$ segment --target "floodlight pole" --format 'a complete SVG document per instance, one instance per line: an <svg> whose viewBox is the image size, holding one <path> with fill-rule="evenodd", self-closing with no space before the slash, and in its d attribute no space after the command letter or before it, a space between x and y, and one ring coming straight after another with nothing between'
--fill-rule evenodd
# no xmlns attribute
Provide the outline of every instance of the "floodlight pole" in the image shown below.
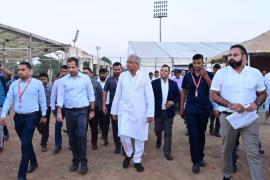
<svg viewBox="0 0 270 180"><path fill-rule="evenodd" d="M157 18L159 18L159 40L161 43L162 39L162 29L161 18L166 17L167 17L167 5L168 7L167 2L169 1L163 0L158 0L160 1L155 1L154 4L154 16L152 17Z"/></svg>

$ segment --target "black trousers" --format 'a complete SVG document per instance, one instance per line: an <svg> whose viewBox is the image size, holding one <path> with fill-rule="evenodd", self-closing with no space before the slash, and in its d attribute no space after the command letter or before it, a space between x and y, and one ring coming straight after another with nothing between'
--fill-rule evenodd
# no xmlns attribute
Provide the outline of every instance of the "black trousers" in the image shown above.
<svg viewBox="0 0 270 180"><path fill-rule="evenodd" d="M108 135L110 122L110 113L105 113L107 114L101 113L100 122L100 126L102 127L100 127L102 131L102 135L105 141L106 140L108 139ZM107 104L107 109L108 111L109 107Z"/></svg>
<svg viewBox="0 0 270 180"><path fill-rule="evenodd" d="M119 136L118 135L118 120L114 120L111 118L112 128L113 132L113 136L115 147L115 149L120 149L121 147L121 141ZM111 117L110 113L111 113L111 106L109 106L111 105L107 106L107 116Z"/></svg>
<svg viewBox="0 0 270 180"><path fill-rule="evenodd" d="M97 145L98 135L98 129L99 121L101 116L101 112L102 111L98 110L98 108L95 108L95 117L90 120L88 119L89 124L91 131L91 136L92 134L91 141L92 145ZM88 128L87 129L88 131Z"/></svg>
<svg viewBox="0 0 270 180"><path fill-rule="evenodd" d="M50 119L51 109L49 105L47 108L46 116L47 120L48 121L44 124L38 124L37 128L39 132L41 135L41 141L40 145L43 146L47 146L48 139L49 137L49 131ZM41 116L41 111L40 113L40 118Z"/></svg>
<svg viewBox="0 0 270 180"><path fill-rule="evenodd" d="M158 138L162 138L162 133L164 130L164 145L163 150L165 155L170 155L171 153L171 148L172 136L172 132L173 118L170 118L168 117L166 112L164 111L163 110L160 117L155 117L155 125L154 130L157 137Z"/></svg>

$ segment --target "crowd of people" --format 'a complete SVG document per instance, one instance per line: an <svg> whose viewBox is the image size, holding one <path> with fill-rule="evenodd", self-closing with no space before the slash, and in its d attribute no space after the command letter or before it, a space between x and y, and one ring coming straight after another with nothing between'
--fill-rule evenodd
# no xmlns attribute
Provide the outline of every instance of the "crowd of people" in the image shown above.
<svg viewBox="0 0 270 180"><path fill-rule="evenodd" d="M5 122L11 108L13 105L15 113L13 118L15 125L15 129L21 141L21 159L18 174L18 180L25 180L27 173L31 173L39 166L32 143L33 135L36 128L41 135L41 140L40 144L42 152L48 151L47 143L49 138L51 112L55 120L54 138L55 146L53 150L54 155L60 153L62 149L62 126L65 121L68 135L68 144L72 154L70 172L78 171L83 175L88 172L87 145L87 139L88 123L91 131L91 146L94 151L98 149L98 135L100 130L104 146L108 146L109 127L112 123L112 131L115 148L114 153L118 154L123 153L124 157L122 167L127 169L132 158L135 169L139 172L143 172L142 158L149 131L149 124L154 122L154 130L156 137L155 147L160 149L163 141L163 151L165 159L171 162L174 158L172 154L172 131L174 118L178 113L185 122L189 141L192 166L191 169L194 174L199 173L201 168L207 166L204 160L205 134L209 120L209 134L221 138L222 145L221 149L223 180L229 180L237 170L237 152L240 136L243 141L252 180L263 180L261 156L263 152L260 148L258 117L253 119L249 124L237 129L233 127L226 118L235 113L255 113L267 98L266 90L270 89L270 74L266 74L264 79L260 71L246 65L248 55L245 48L240 45L233 45L230 49L226 66L222 68L218 63L213 66L213 72L206 71L204 67L204 57L200 54L194 54L188 71L173 69L165 64L161 66L160 71L151 72L147 75L140 69L141 59L136 55L129 55L127 62L127 71L123 70L121 63L115 62L112 67L113 75L109 77L107 69L100 68L98 79L94 78L93 71L88 67L84 67L80 71L79 60L74 57L67 59L67 65L61 66L57 79L51 85L48 74L40 73L37 79L32 77L32 68L29 62L21 62L18 66L18 76L11 79L13 73L4 67L0 67L0 107L1 112L0 127L0 151L4 149L4 141L8 140L9 134ZM250 83L242 83L246 80Z"/></svg>

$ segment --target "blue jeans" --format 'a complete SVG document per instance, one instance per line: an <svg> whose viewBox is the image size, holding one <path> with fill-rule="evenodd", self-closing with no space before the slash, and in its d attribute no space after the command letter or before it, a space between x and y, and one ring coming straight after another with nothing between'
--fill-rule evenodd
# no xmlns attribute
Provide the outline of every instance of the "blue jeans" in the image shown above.
<svg viewBox="0 0 270 180"><path fill-rule="evenodd" d="M87 166L87 155L86 157L87 151L87 139L88 111L88 107L78 110L70 110L66 108L65 110L65 114L67 126L68 135L69 139L69 143L71 147L73 157L72 162L76 164L80 163L81 161L81 165L83 165Z"/></svg>
<svg viewBox="0 0 270 180"><path fill-rule="evenodd" d="M189 136L190 149L191 159L194 165L195 164L196 164L203 160L204 156L205 136L205 132L207 128L208 119L210 115L210 113L206 112L204 114L196 113L189 113L188 111L187 116L187 125Z"/></svg>
<svg viewBox="0 0 270 180"><path fill-rule="evenodd" d="M28 166L29 160L31 165L37 164L37 162L35 154L32 143L33 135L39 121L39 112L35 112L29 115L15 113L14 119L15 125L15 129L21 141L21 154L22 152L21 160L19 168L18 177L26 177L26 174Z"/></svg>

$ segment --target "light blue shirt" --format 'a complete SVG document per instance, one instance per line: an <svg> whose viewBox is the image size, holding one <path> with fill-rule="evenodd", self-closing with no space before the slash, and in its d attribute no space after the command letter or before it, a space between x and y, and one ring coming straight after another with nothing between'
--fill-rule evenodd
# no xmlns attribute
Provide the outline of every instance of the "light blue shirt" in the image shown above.
<svg viewBox="0 0 270 180"><path fill-rule="evenodd" d="M89 106L89 103L95 101L95 97L93 87L90 79L88 76L81 73L77 73L79 74L76 76L72 76L69 74L62 78L60 82L58 87L57 98L57 106L63 107L63 105L67 108L79 108L87 106Z"/></svg>
<svg viewBox="0 0 270 180"><path fill-rule="evenodd" d="M12 83L7 94L7 96L4 104L2 109L1 118L6 118L6 116L12 104L14 103L14 109L16 113L23 114L39 111L39 108L41 108L42 116L45 116L46 114L47 107L46 102L46 98L44 89L43 85L41 81L34 78L33 77L28 87L22 96L22 101L20 104L19 100L18 85L20 82L20 92L22 93L24 89L30 80L30 79L23 81L20 79L17 80Z"/></svg>

